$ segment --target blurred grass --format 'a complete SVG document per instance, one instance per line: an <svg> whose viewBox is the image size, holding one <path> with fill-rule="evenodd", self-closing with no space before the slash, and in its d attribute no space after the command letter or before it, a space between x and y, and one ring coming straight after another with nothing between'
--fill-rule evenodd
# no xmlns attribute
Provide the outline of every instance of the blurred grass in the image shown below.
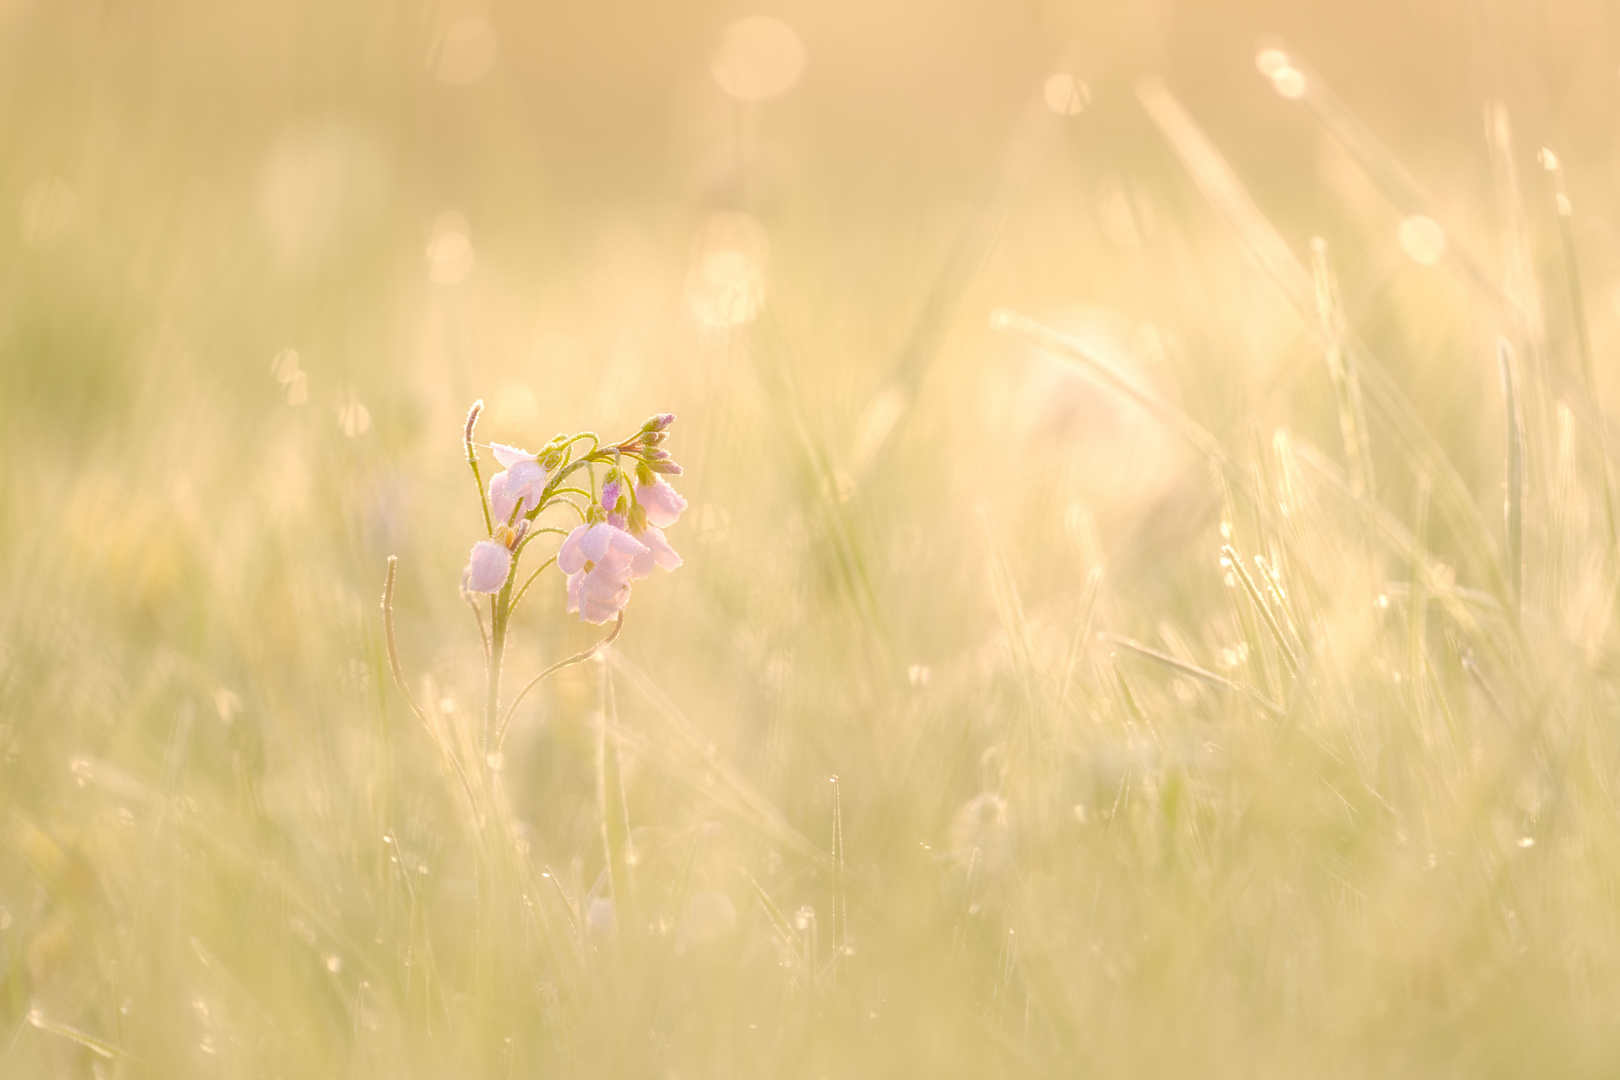
<svg viewBox="0 0 1620 1080"><path fill-rule="evenodd" d="M1234 6L1218 13L988 6L782 9L809 57L800 85L763 103L728 101L705 71L732 9L636 9L634 18L510 7L12 4L0 8L4 79L0 309L0 1073L6 1076L1013 1075L1610 1076L1620 1061L1615 592L1607 364L1616 339L1611 46L1601 5L1561 4L1540 19ZM561 429L617 434L668 408L691 509L671 534L686 566L639 584L611 663L570 668L524 702L505 752L471 807L389 680L377 603L386 555L399 555L398 644L415 693L452 746L481 715L481 651L455 583L480 524L456 440L472 398L489 403L479 437L535 447ZM517 617L506 685L590 643L552 579ZM1306 89L1285 101L1252 68L1259 32L1287 32ZM1055 115L1042 86L1062 66L1092 80L1083 112ZM1445 257L1420 265L1396 227L1418 213L1444 227ZM1561 219L1539 146L1555 149L1572 214ZM1505 406L1497 342L1520 409Z"/></svg>

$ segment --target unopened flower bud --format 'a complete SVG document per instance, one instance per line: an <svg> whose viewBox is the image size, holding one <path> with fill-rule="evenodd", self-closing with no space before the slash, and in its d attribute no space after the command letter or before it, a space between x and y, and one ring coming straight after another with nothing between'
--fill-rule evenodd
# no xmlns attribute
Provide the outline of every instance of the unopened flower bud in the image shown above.
<svg viewBox="0 0 1620 1080"><path fill-rule="evenodd" d="M642 427L643 433L661 432L672 424L675 420L675 415L671 413L655 415L647 420Z"/></svg>
<svg viewBox="0 0 1620 1080"><path fill-rule="evenodd" d="M621 498L623 487L623 482L617 472L611 472L602 489L600 499L602 507L607 510L615 510Z"/></svg>
<svg viewBox="0 0 1620 1080"><path fill-rule="evenodd" d="M659 447L650 447L644 453L644 459L650 463L666 461L671 458L670 452Z"/></svg>
<svg viewBox="0 0 1620 1080"><path fill-rule="evenodd" d="M659 461L652 465L653 471L665 475L678 476L683 474L683 468L673 461Z"/></svg>
<svg viewBox="0 0 1620 1080"><path fill-rule="evenodd" d="M640 438L640 440L644 446L651 447L657 446L664 442L667 437L667 432L661 431L643 432Z"/></svg>
<svg viewBox="0 0 1620 1080"><path fill-rule="evenodd" d="M512 557L510 551L498 541L484 540L473 545L468 565L463 574L464 591L474 593L495 593L502 588L510 572Z"/></svg>
<svg viewBox="0 0 1620 1080"><path fill-rule="evenodd" d="M483 399L478 399L471 406L467 415L464 428L464 443L472 444L476 424L484 407Z"/></svg>

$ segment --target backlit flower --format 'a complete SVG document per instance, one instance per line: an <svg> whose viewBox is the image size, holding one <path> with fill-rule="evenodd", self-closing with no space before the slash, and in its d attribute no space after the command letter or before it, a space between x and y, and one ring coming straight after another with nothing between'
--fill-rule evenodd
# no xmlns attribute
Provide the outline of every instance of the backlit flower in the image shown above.
<svg viewBox="0 0 1620 1080"><path fill-rule="evenodd" d="M514 508L521 499L523 506L522 514L527 514L536 505L547 480L547 473L532 454L519 448L492 442L491 448L497 461L506 468L492 477L489 486L491 508L496 518L504 521L510 518Z"/></svg>
<svg viewBox="0 0 1620 1080"><path fill-rule="evenodd" d="M682 511L687 508L687 501L665 480L659 477L651 484L638 484L636 488L637 501L645 512L649 523L659 528L666 528L674 524Z"/></svg>
<svg viewBox="0 0 1620 1080"><path fill-rule="evenodd" d="M464 588L469 592L482 593L494 593L500 590L508 577L512 558L511 553L503 544L493 540L483 540L473 545L468 566L463 575Z"/></svg>
<svg viewBox="0 0 1620 1080"><path fill-rule="evenodd" d="M565 539L559 550L557 561L559 569L567 575L568 612L578 612L583 622L605 623L622 610L629 599L634 559L651 552L649 548L618 526L607 522L577 526Z"/></svg>
<svg viewBox="0 0 1620 1080"><path fill-rule="evenodd" d="M657 526L649 524L646 529L631 535L645 547L645 551L632 557L630 577L633 581L649 576L656 565L670 572L682 565L683 560L668 542L662 529Z"/></svg>

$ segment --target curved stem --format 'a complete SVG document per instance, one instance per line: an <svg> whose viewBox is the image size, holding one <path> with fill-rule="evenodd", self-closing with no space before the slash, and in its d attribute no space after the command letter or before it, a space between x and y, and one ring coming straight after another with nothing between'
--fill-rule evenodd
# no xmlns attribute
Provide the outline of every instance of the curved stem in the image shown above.
<svg viewBox="0 0 1620 1080"><path fill-rule="evenodd" d="M548 500L537 509L536 514L555 505L564 505L573 510L583 522L586 516L584 511L575 503L568 499L548 495Z"/></svg>
<svg viewBox="0 0 1620 1080"><path fill-rule="evenodd" d="M473 473L480 500L480 504L486 526L486 536L493 535L493 523L477 456L476 448L471 436L478 415L482 410L481 399L469 418L464 439L464 446L468 463Z"/></svg>
<svg viewBox="0 0 1620 1080"><path fill-rule="evenodd" d="M613 642L621 633L624 623L624 612L620 611L613 628L604 638L582 651L545 669L528 682L512 701L494 739L493 748L498 750L510 725L518 705L529 692L543 680L563 668L585 661Z"/></svg>
<svg viewBox="0 0 1620 1080"><path fill-rule="evenodd" d="M469 812L477 818L477 801L468 778L460 762L450 750L416 700L406 683L398 657L394 624L392 603L397 571L397 556L389 555L387 562L387 571L381 605L383 611L386 649L394 681L412 710L420 721L443 758L448 761L456 775L468 803Z"/></svg>
<svg viewBox="0 0 1620 1080"><path fill-rule="evenodd" d="M511 610L515 611L530 585L540 574L557 560L558 555L554 554L543 562L529 577L521 587L512 601Z"/></svg>

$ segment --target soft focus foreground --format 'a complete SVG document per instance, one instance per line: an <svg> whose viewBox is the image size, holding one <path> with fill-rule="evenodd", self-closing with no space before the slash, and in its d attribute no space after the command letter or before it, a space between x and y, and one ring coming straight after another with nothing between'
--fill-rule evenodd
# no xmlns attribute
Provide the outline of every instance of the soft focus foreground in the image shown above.
<svg viewBox="0 0 1620 1080"><path fill-rule="evenodd" d="M0 519L0 1075L129 1077L830 1076L1613 1076L1620 1066L1616 440L1606 421L1617 326L1616 25L1607 6L1159 5L654 5L590 14L566 6L8 2L0 5L0 201ZM497 752L482 752L484 649L457 582L483 525L460 443L466 404L483 397L479 440L538 447L559 430L619 434L666 407L681 415L682 571L638 580L617 642L524 697ZM597 642L554 573L512 618L507 689ZM393 687L378 600L391 554L399 660L426 725Z"/></svg>

